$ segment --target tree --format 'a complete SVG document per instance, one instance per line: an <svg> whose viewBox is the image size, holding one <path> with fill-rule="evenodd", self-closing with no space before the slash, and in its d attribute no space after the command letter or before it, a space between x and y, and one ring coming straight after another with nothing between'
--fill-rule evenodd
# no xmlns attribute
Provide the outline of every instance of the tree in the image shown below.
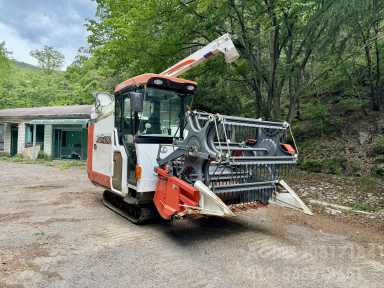
<svg viewBox="0 0 384 288"><path fill-rule="evenodd" d="M30 52L31 56L35 58L38 62L40 67L47 73L51 73L56 70L57 70L63 65L64 61L64 55L50 46L45 46L41 49L37 49Z"/></svg>
<svg viewBox="0 0 384 288"><path fill-rule="evenodd" d="M6 72L7 68L9 68L10 64L10 62L8 56L10 53L5 47L5 42L1 42L0 45L0 78L3 78Z"/></svg>
<svg viewBox="0 0 384 288"><path fill-rule="evenodd" d="M98 0L98 21L89 21L88 28L91 33L89 40L95 56L99 55L101 59L109 59L106 64L118 70L139 73L150 71L161 71L200 46L227 32L231 33L241 54L241 60L232 65L237 69L227 69L223 71L222 67L209 67L214 70L205 71L204 77L215 74L215 70L223 72L222 78L226 78L235 89L224 88L229 91L245 91L238 86L246 87L246 97L253 100L253 115L282 120L286 113L291 120L299 108L299 96L306 68L313 54L325 42L321 41L326 33L329 22L328 11L335 1L331 0L233 0L221 1L211 0L189 1L173 0L165 2L153 1L144 2L136 0ZM289 101L289 112L282 111L281 107L285 101ZM199 80L199 75L193 71L189 73ZM243 99L249 105L248 99Z"/></svg>
<svg viewBox="0 0 384 288"><path fill-rule="evenodd" d="M379 41L382 36L380 29L380 24L383 18L382 14L384 7L383 1L375 0L370 0L366 1L365 5L356 0L352 0L348 5L351 5L348 22L357 33L355 39L358 38L358 47L364 51L366 65L365 65L368 77L367 78L369 85L372 110L380 111L384 103L382 103L380 87L381 85L381 65L382 53L380 48Z"/></svg>

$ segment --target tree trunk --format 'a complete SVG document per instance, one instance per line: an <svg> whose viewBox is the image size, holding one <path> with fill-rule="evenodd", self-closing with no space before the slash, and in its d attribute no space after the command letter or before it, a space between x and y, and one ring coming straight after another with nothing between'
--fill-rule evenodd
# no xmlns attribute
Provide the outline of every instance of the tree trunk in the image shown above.
<svg viewBox="0 0 384 288"><path fill-rule="evenodd" d="M277 81L277 70L279 63L280 54L279 43L279 37L280 29L278 24L277 17L274 10L275 0L268 0L268 13L271 18L271 26L273 27L270 33L270 62L272 66L270 76L270 83L268 91L268 107L269 111L268 116L272 116L275 120L280 118L280 96L277 92L278 88Z"/></svg>
<svg viewBox="0 0 384 288"><path fill-rule="evenodd" d="M375 83L373 75L372 66L371 52L369 47L366 42L364 49L366 51L365 52L368 73L368 77L370 92L370 97L373 111L374 110L378 110L375 93Z"/></svg>
<svg viewBox="0 0 384 288"><path fill-rule="evenodd" d="M287 42L286 57L287 65L289 73L288 78L288 91L289 105L289 109L287 119L288 122L291 122L293 119L295 114L296 104L296 95L294 91L294 78L293 80L294 74L294 63L292 62L293 50L293 35L292 26L289 21L289 17L286 13L284 16L288 35L287 36Z"/></svg>
<svg viewBox="0 0 384 288"><path fill-rule="evenodd" d="M380 49L378 44L379 28L379 11L378 2L377 0L373 0L373 7L374 11L375 19L373 26L375 43L375 62L376 68L375 87L374 104L373 109L377 111L380 111L382 107L381 94L380 96L379 90L381 79L381 71L380 67L381 57Z"/></svg>

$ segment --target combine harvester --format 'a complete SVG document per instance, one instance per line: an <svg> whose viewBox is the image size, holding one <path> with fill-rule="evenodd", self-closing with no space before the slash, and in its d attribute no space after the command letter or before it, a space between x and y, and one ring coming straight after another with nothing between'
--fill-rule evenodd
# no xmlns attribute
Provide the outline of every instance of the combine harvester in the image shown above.
<svg viewBox="0 0 384 288"><path fill-rule="evenodd" d="M302 210L308 214L312 213L294 192L281 179L281 174L297 163L297 148L286 143L290 136L293 140L288 122L280 123L240 117L228 116L187 110L197 86L195 82L177 77L183 73L222 52L227 63L235 61L239 55L229 35L225 34L160 74L144 74L131 78L116 86L113 96L105 93L95 93L96 104L88 130L88 160L87 167L89 179L95 184L106 188L103 197L106 206L135 223L140 223L159 214L165 219L177 218L192 214L214 215L223 217L234 216L237 210L267 205L271 202Z"/></svg>

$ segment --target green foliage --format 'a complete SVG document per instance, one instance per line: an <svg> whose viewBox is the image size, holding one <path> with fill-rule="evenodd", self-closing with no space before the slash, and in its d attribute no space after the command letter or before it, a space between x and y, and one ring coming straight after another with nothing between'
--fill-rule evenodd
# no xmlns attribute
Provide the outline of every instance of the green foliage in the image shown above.
<svg viewBox="0 0 384 288"><path fill-rule="evenodd" d="M371 173L373 177L383 178L384 176L384 167L383 165L375 164L372 169L372 172Z"/></svg>
<svg viewBox="0 0 384 288"><path fill-rule="evenodd" d="M76 160L68 160L64 161L60 161L59 167L61 170L65 170L76 167L84 167L86 165L84 161Z"/></svg>
<svg viewBox="0 0 384 288"><path fill-rule="evenodd" d="M5 161L9 161L24 164L40 164L53 167L57 167L61 170L66 170L75 167L83 167L87 166L85 161L75 160L54 160L50 157L46 155L41 151L40 152L38 158L35 160L30 160L25 158L20 154L13 156L6 155L0 156L0 160Z"/></svg>
<svg viewBox="0 0 384 288"><path fill-rule="evenodd" d="M337 105L337 109L338 108L345 113L357 111L367 106L367 101L363 99L353 98L344 98L346 99L342 99Z"/></svg>
<svg viewBox="0 0 384 288"><path fill-rule="evenodd" d="M373 70L375 64L380 65L381 52L377 57L379 62L369 66L367 62L374 62L372 50L370 59L366 59L364 48L366 44L373 46L375 33L374 20L382 15L375 15L383 3L376 5L358 0L349 1L283 0L218 1L214 0L189 1L125 0L97 0L97 17L87 21L89 51L82 48L75 62L62 73L55 72L64 59L54 48L47 46L31 53L38 60L43 71L50 71L44 75L39 71L29 73L19 67L10 69L12 79L0 84L0 108L7 107L77 104L85 104L92 102L91 93L97 90L111 91L117 83L135 75L148 72L160 72L207 43L227 32L231 33L242 58L228 66L221 57L214 61L208 62L182 76L197 80L200 86L194 102L194 107L208 111L279 120L284 118L293 119L296 113L309 116L314 125L311 130L322 136L340 128L344 124L341 117L329 117L329 103L324 102L324 96L332 96L342 111L354 111L366 105L368 98L373 97L368 90L375 78L376 92L384 82Z"/></svg>
<svg viewBox="0 0 384 288"><path fill-rule="evenodd" d="M6 78L7 72L8 67L9 69L10 63L8 56L9 53L5 47L5 42L0 42L0 83L1 85L1 80Z"/></svg>
<svg viewBox="0 0 384 288"><path fill-rule="evenodd" d="M303 160L303 161L299 163L299 167L304 170L311 172L319 173L322 172L322 164L320 160L310 159L306 159L308 160Z"/></svg>
<svg viewBox="0 0 384 288"><path fill-rule="evenodd" d="M218 60L215 65L205 64L195 71L191 71L188 76L204 84L206 78L211 84L203 89L211 94L215 93L215 101L197 103L206 110L215 111L218 102L227 106L218 108L227 111L235 101L240 105L240 110L244 115L263 116L267 118L282 119L288 111L282 111L282 105L288 105L290 111L297 100L295 96L310 88L311 81L304 83L303 75L310 60L316 53L320 54L333 48L331 39L339 30L340 23L336 23L335 15L341 7L335 7L334 1L328 0L319 2L314 0L278 1L253 0L249 1L215 1L211 0L193 1L182 1L98 0L98 19L89 21L87 25L90 35L88 40L94 56L101 65L111 68L117 77L127 77L146 72L160 72L198 48L226 32L230 32L234 37L236 45L242 58L233 65L222 65ZM216 84L225 79L226 85ZM227 96L231 91L235 99Z"/></svg>
<svg viewBox="0 0 384 288"><path fill-rule="evenodd" d="M338 159L332 158L334 159L329 159L319 160L311 159L303 160L299 165L300 168L309 172L333 174L338 175L342 175L344 168L345 160L343 159Z"/></svg>
<svg viewBox="0 0 384 288"><path fill-rule="evenodd" d="M60 105L89 104L93 103L92 93L96 91L105 91L110 92L114 85L112 80L106 76L102 75L102 69L99 70L93 60L86 60L81 65L75 64L69 66L65 72L54 71L50 73L46 73L40 69L32 69L29 67L24 67L10 62L8 77L0 80L0 109L4 108L23 107L51 106Z"/></svg>
<svg viewBox="0 0 384 288"><path fill-rule="evenodd" d="M25 161L25 160L22 154L17 154L12 157L10 157L11 160L15 162L21 162Z"/></svg>
<svg viewBox="0 0 384 288"><path fill-rule="evenodd" d="M384 154L384 135L379 135L374 141L372 148L372 152L375 154Z"/></svg>
<svg viewBox="0 0 384 288"><path fill-rule="evenodd" d="M364 192L368 193L372 193L372 191L374 191L378 188L378 184L375 178L364 176L362 177L360 177L360 189Z"/></svg>
<svg viewBox="0 0 384 288"><path fill-rule="evenodd" d="M345 167L343 173L344 174L348 176L359 176L361 172L361 161L357 160L353 160L351 159L347 161L344 164Z"/></svg>
<svg viewBox="0 0 384 288"><path fill-rule="evenodd" d="M98 91L112 92L114 85L119 81L111 77L112 73L110 69L101 67L96 61L96 57L90 57L84 49L80 51L74 63L68 67L66 71L56 71L62 63L63 59L61 54L51 47L45 47L32 53L39 59L41 69L27 64L11 60L7 60L6 73L1 78L1 62L0 65L0 108L29 107L84 104L89 104L93 103L92 93ZM0 55L8 55L4 45L0 44Z"/></svg>
<svg viewBox="0 0 384 288"><path fill-rule="evenodd" d="M326 173L330 174L341 175L343 171L343 166L344 160L342 159L325 159L327 160L323 160L322 163L323 172Z"/></svg>
<svg viewBox="0 0 384 288"><path fill-rule="evenodd" d="M352 209L352 210L359 211L370 211L371 209L369 205L367 203L363 202L357 202L353 204Z"/></svg>
<svg viewBox="0 0 384 288"><path fill-rule="evenodd" d="M52 159L52 156L48 156L48 155L43 152L45 151L39 151L38 158L39 160L48 161L52 161L53 157Z"/></svg>
<svg viewBox="0 0 384 288"><path fill-rule="evenodd" d="M375 159L375 161L374 159L375 164L380 164L384 163L384 155L378 155Z"/></svg>
<svg viewBox="0 0 384 288"><path fill-rule="evenodd" d="M49 74L44 73L41 71L33 71L24 69L20 69L12 66L12 72L8 78L3 81L3 84L0 88L0 108L24 107L41 106L64 105L73 103L70 98L70 91L68 91L70 85L64 81L62 73L56 72Z"/></svg>
<svg viewBox="0 0 384 288"><path fill-rule="evenodd" d="M328 106L324 104L318 103L316 104L309 104L305 107L303 112L304 116L307 119L311 120L312 124L311 130L312 128L316 134L322 137L325 133L330 120L330 114Z"/></svg>
<svg viewBox="0 0 384 288"><path fill-rule="evenodd" d="M318 104L313 104L305 106L304 115L307 118L317 121L322 122L320 123L325 123L329 117L329 109L325 104L317 103Z"/></svg>

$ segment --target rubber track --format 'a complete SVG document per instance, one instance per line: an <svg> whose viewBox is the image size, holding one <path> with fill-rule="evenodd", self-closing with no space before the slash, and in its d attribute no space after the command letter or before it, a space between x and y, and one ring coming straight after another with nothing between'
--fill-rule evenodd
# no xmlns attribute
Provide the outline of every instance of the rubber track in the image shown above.
<svg viewBox="0 0 384 288"><path fill-rule="evenodd" d="M152 219L156 219L156 213L153 207L149 206L139 206L126 203L123 198L119 196L108 190L105 190L103 194L103 202L106 207L135 224L142 224Z"/></svg>

